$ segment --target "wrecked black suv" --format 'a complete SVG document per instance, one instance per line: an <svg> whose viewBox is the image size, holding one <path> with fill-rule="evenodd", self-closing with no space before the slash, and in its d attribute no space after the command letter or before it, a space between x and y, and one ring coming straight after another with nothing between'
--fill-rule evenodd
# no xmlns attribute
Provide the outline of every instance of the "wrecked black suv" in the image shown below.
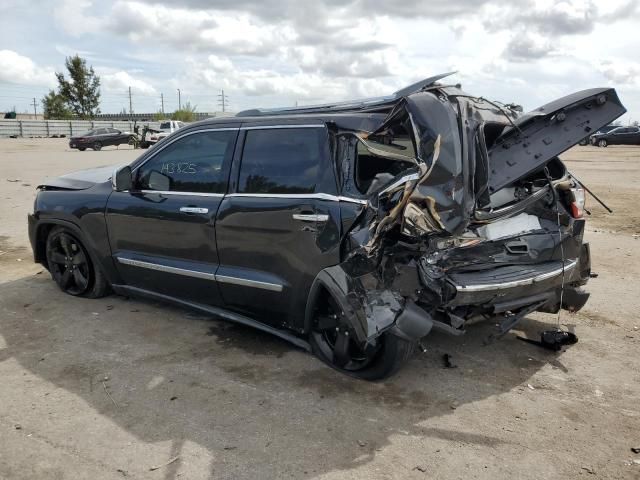
<svg viewBox="0 0 640 480"><path fill-rule="evenodd" d="M211 119L184 127L132 163L115 170L102 168L63 176L41 185L28 223L35 260L46 266L62 290L73 295L100 297L109 291L166 300L270 332L310 351L335 368L361 378L376 379L391 375L409 358L417 343L433 329L456 335L463 334L467 323L481 317L501 317L499 336L532 311L580 310L589 296L582 288L590 276L589 246L583 242L584 189L557 156L625 112L614 89L593 89L572 94L524 115L515 105L503 105L464 93L458 86L439 85L440 76L415 84L387 97L289 110L251 110L230 118Z"/></svg>

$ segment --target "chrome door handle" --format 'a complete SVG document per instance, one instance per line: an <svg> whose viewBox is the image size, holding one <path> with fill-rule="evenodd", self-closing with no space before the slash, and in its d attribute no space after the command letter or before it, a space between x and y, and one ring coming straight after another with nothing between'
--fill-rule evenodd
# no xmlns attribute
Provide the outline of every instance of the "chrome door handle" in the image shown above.
<svg viewBox="0 0 640 480"><path fill-rule="evenodd" d="M179 212L186 213L190 213L205 214L209 212L208 208L192 207L181 207Z"/></svg>
<svg viewBox="0 0 640 480"><path fill-rule="evenodd" d="M329 215L325 214L292 214L292 219L307 222L325 222L329 220Z"/></svg>

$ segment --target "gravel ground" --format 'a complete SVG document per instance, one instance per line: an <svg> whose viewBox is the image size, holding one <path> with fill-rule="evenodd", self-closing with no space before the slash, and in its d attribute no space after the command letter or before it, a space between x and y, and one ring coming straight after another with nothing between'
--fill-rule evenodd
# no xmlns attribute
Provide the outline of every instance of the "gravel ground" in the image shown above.
<svg viewBox="0 0 640 480"><path fill-rule="evenodd" d="M65 139L1 139L0 144L0 198L3 202L0 220L0 478L18 479L139 478L161 479L352 478L445 479L640 478L640 456L630 450L640 446L640 323L638 319L640 268L640 147L577 147L564 156L570 168L611 205L615 213L610 216L589 197L588 206L592 213L587 235L592 247L594 270L600 275L588 284L593 296L582 313L561 315L561 324L574 328L581 341L558 355L515 340L515 332L533 335L556 324L554 315L533 314L513 333L489 347L482 342L493 330L492 324L473 325L462 339L433 334L426 339L427 352L416 356L397 376L383 383L365 383L337 374L309 355L271 336L166 305L114 296L98 300L75 299L61 293L41 266L33 264L26 229L26 214L32 208L35 186L44 178L83 168L129 162L139 154L128 147L91 152L68 151ZM444 368L442 356L450 353L457 369Z"/></svg>

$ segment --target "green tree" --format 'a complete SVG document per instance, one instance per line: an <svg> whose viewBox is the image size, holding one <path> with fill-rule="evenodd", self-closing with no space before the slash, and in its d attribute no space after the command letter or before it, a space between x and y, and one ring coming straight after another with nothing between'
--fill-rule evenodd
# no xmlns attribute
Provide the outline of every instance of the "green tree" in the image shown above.
<svg viewBox="0 0 640 480"><path fill-rule="evenodd" d="M173 120L187 122L192 122L196 120L195 111L196 113L197 106L191 106L190 102L186 102L181 109L175 111L172 117Z"/></svg>
<svg viewBox="0 0 640 480"><path fill-rule="evenodd" d="M54 90L50 90L48 94L42 99L42 103L44 112L44 119L68 119L72 117L72 113L67 106L63 97L55 92Z"/></svg>
<svg viewBox="0 0 640 480"><path fill-rule="evenodd" d="M55 72L59 85L58 94L63 98L65 103L74 115L83 119L90 119L100 112L99 106L100 94L100 79L95 73L93 67L87 67L86 60L77 55L66 58L65 65L69 76L69 80L66 79L64 73Z"/></svg>
<svg viewBox="0 0 640 480"><path fill-rule="evenodd" d="M154 121L159 121L167 119L167 117L163 112L159 110L153 117Z"/></svg>

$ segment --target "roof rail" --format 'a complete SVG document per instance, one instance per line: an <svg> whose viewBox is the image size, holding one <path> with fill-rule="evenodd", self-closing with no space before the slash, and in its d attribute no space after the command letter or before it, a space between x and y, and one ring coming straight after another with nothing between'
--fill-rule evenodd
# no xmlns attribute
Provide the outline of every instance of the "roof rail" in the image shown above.
<svg viewBox="0 0 640 480"><path fill-rule="evenodd" d="M420 91L425 88L446 77L457 72L453 71L430 77L410 85L399 90L390 95L323 104L297 107L261 108L251 109L242 111L236 114L237 117L260 116L268 116L291 114L318 113L365 111L372 110L386 106L394 103L401 98Z"/></svg>

